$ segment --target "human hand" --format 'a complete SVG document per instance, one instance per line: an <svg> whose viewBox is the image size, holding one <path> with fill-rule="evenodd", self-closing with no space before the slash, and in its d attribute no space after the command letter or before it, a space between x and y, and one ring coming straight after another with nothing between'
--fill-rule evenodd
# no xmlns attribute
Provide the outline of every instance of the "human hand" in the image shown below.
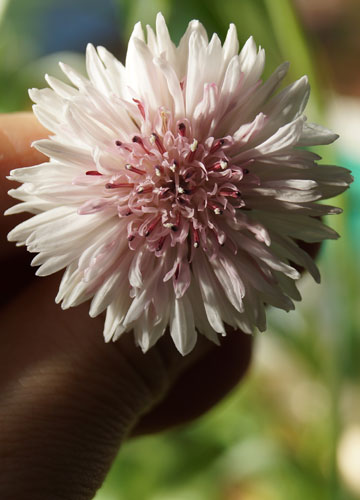
<svg viewBox="0 0 360 500"><path fill-rule="evenodd" d="M250 362L252 337L229 329L219 348L202 337L192 353L184 357L177 352L169 336L165 335L146 355L135 346L132 334L126 334L116 343L105 344L102 337L103 317L89 318L87 303L64 312L54 301L61 273L44 279L36 277L29 265L32 255L6 241L7 232L23 219L23 215L2 217L0 255L3 280L0 303L0 321L2 325L0 359L0 498L7 500L91 499L101 484L122 442L127 436L162 430L174 425L187 422L205 412L230 390L243 377ZM0 116L0 128L1 212L13 203L5 193L15 185L4 178L11 169L40 163L47 158L30 147L31 141L47 136L47 132L30 113Z"/></svg>

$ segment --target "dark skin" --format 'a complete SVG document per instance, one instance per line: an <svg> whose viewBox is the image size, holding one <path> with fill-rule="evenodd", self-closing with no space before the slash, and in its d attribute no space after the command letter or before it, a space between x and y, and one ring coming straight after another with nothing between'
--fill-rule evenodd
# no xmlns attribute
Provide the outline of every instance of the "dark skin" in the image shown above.
<svg viewBox="0 0 360 500"><path fill-rule="evenodd" d="M29 265L32 257L25 249L6 242L6 234L28 215L21 214L1 218L1 239L0 254L3 283L0 309L1 335L0 366L0 498L8 500L90 500L101 485L121 444L127 437L162 430L191 421L211 408L244 377L250 362L253 337L229 328L219 347L201 337L192 353L184 357L177 352L170 337L166 335L145 355L136 347L131 333L123 335L116 343L104 343L102 335L104 316L93 319L88 316L89 303L64 311L54 301L62 273L44 278L37 278ZM32 141L47 136L48 132L29 113L0 116L1 212L16 202L7 196L7 190L17 186L4 178L11 169L41 163L48 159L29 146ZM313 245L308 252L314 254L316 250Z"/></svg>

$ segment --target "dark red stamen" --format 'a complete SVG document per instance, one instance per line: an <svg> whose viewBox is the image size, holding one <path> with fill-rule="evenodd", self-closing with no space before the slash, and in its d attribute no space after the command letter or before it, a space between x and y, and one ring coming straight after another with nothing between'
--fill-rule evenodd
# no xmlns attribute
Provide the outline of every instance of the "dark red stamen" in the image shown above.
<svg viewBox="0 0 360 500"><path fill-rule="evenodd" d="M159 177L163 174L164 170L162 166L158 165L156 165L155 168L155 172L158 177Z"/></svg>
<svg viewBox="0 0 360 500"><path fill-rule="evenodd" d="M241 192L240 191L228 190L222 190L218 192L220 195L226 197L230 197L237 198L241 196Z"/></svg>
<svg viewBox="0 0 360 500"><path fill-rule="evenodd" d="M140 112L143 118L144 120L145 118L145 109L142 103L137 99L133 99L133 100L137 105Z"/></svg>
<svg viewBox="0 0 360 500"><path fill-rule="evenodd" d="M135 236L136 235L132 234L128 236L128 241L130 242L134 240Z"/></svg>
<svg viewBox="0 0 360 500"><path fill-rule="evenodd" d="M218 139L220 140L216 140L210 150L210 153L213 153L217 151L225 144L225 140L223 139Z"/></svg>
<svg viewBox="0 0 360 500"><path fill-rule="evenodd" d="M115 144L117 147L121 147L127 151L129 152L133 152L131 151L133 150L128 147L124 145L123 144L120 140L117 140L116 139Z"/></svg>
<svg viewBox="0 0 360 500"><path fill-rule="evenodd" d="M188 156L187 159L187 160L190 164L194 159L196 151L191 151Z"/></svg>
<svg viewBox="0 0 360 500"><path fill-rule="evenodd" d="M139 186L137 189L137 193L144 194L148 193L153 191L153 187L154 186L150 185L148 186L142 187L144 186Z"/></svg>
<svg viewBox="0 0 360 500"><path fill-rule="evenodd" d="M99 172L97 171L88 171L87 170L86 175L96 176L100 176L103 175Z"/></svg>
<svg viewBox="0 0 360 500"><path fill-rule="evenodd" d="M186 127L184 123L180 123L178 126L179 134L183 137L185 136L186 132Z"/></svg>
<svg viewBox="0 0 360 500"><path fill-rule="evenodd" d="M134 183L107 183L105 186L105 188L109 189L124 188L132 188L134 187Z"/></svg>
<svg viewBox="0 0 360 500"><path fill-rule="evenodd" d="M171 188L161 188L163 189L160 194L160 198L163 198L169 193L170 189Z"/></svg>
<svg viewBox="0 0 360 500"><path fill-rule="evenodd" d="M195 138L190 146L190 152L187 158L187 160L190 164L193 161L198 147L198 142Z"/></svg>
<svg viewBox="0 0 360 500"><path fill-rule="evenodd" d="M223 212L223 210L218 206L210 202L208 202L208 206L214 211L216 215L221 215Z"/></svg>
<svg viewBox="0 0 360 500"><path fill-rule="evenodd" d="M220 164L220 162L218 162L216 163L210 167L208 169L209 172L213 171L216 172L221 171L223 170Z"/></svg>
<svg viewBox="0 0 360 500"><path fill-rule="evenodd" d="M151 153L146 147L143 142L142 138L138 136L134 136L132 140L132 142L139 144L147 154L151 154Z"/></svg>
<svg viewBox="0 0 360 500"><path fill-rule="evenodd" d="M198 249L200 240L199 236L199 233L197 229L193 228L193 242L194 240L193 246Z"/></svg>
<svg viewBox="0 0 360 500"><path fill-rule="evenodd" d="M157 134L153 133L151 137L152 137L152 140L156 145L160 153L163 154L167 151L166 150L163 145L160 139Z"/></svg>
<svg viewBox="0 0 360 500"><path fill-rule="evenodd" d="M159 222L161 220L161 216L159 216L155 218L152 223L149 224L145 233L145 237L149 236L155 227Z"/></svg>
<svg viewBox="0 0 360 500"><path fill-rule="evenodd" d="M132 215L133 212L127 207L119 207L118 210L118 215L121 217L128 216Z"/></svg>
<svg viewBox="0 0 360 500"><path fill-rule="evenodd" d="M129 164L126 164L125 166L126 170L131 171L138 174L142 175L146 174L146 171L144 170L142 170Z"/></svg>
<svg viewBox="0 0 360 500"><path fill-rule="evenodd" d="M179 270L180 267L180 264L178 264L176 268L174 276L175 280L178 280L180 268Z"/></svg>
<svg viewBox="0 0 360 500"><path fill-rule="evenodd" d="M166 236L162 236L164 237L161 237L156 248L156 251L160 252L162 248L166 239Z"/></svg>

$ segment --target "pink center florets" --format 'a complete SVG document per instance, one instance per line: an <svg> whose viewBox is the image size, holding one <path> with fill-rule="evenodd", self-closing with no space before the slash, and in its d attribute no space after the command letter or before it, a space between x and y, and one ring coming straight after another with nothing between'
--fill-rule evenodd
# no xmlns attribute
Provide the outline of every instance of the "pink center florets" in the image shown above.
<svg viewBox="0 0 360 500"><path fill-rule="evenodd" d="M226 152L232 144L232 138L208 138L200 142L193 136L190 123L186 119L178 122L171 131L167 115L160 111L162 118L162 133L134 135L131 142L116 140L114 146L119 156L119 172L111 176L95 171L85 172L89 176L102 176L105 180L105 195L103 199L106 205L115 205L120 218L129 217L127 228L129 247L134 250L145 240L149 250L160 256L170 247L188 242L190 252L200 246L207 252L209 240L218 247L225 244L224 218L234 219L237 209L245 206L240 189L246 175L250 182L248 164L234 165ZM143 117L144 113L142 105L138 102L138 107ZM80 209L79 213L89 213L89 211ZM92 212L97 211L94 204ZM103 208L100 203L99 210Z"/></svg>

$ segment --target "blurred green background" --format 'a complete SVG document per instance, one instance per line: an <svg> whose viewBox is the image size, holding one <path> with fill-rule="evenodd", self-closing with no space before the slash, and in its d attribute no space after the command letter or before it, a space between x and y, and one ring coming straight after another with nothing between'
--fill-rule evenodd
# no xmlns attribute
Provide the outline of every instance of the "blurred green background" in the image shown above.
<svg viewBox="0 0 360 500"><path fill-rule="evenodd" d="M355 181L351 191L335 201L346 210L343 215L332 217L329 222L342 234L341 241L324 244L319 260L323 280L319 287L306 276L300 286L303 298L296 311L289 314L269 310L269 330L257 337L252 368L245 382L209 413L191 425L159 435L139 438L125 444L96 500L270 500L325 499L348 500L360 498L360 297L358 289L360 270L358 255L360 247L360 182ZM28 87L43 87L45 72L61 77L57 64L61 60L79 68L84 68L84 49L88 41L106 46L122 60L125 54L127 41L133 25L138 20L154 25L155 13L160 10L165 14L173 40L178 41L190 19L199 18L205 25L209 34L216 31L223 39L230 21L236 23L241 43L253 34L257 43L265 47L267 56L266 77L283 61L290 60L291 67L287 83L305 74L310 78L313 93L306 113L310 119L331 127L342 135L334 146L317 149L327 162L335 162L353 169L355 177L360 169L360 44L360 3L356 0L197 0L157 0L150 2L146 0L0 0L0 112L29 109L31 105L27 93Z"/></svg>

